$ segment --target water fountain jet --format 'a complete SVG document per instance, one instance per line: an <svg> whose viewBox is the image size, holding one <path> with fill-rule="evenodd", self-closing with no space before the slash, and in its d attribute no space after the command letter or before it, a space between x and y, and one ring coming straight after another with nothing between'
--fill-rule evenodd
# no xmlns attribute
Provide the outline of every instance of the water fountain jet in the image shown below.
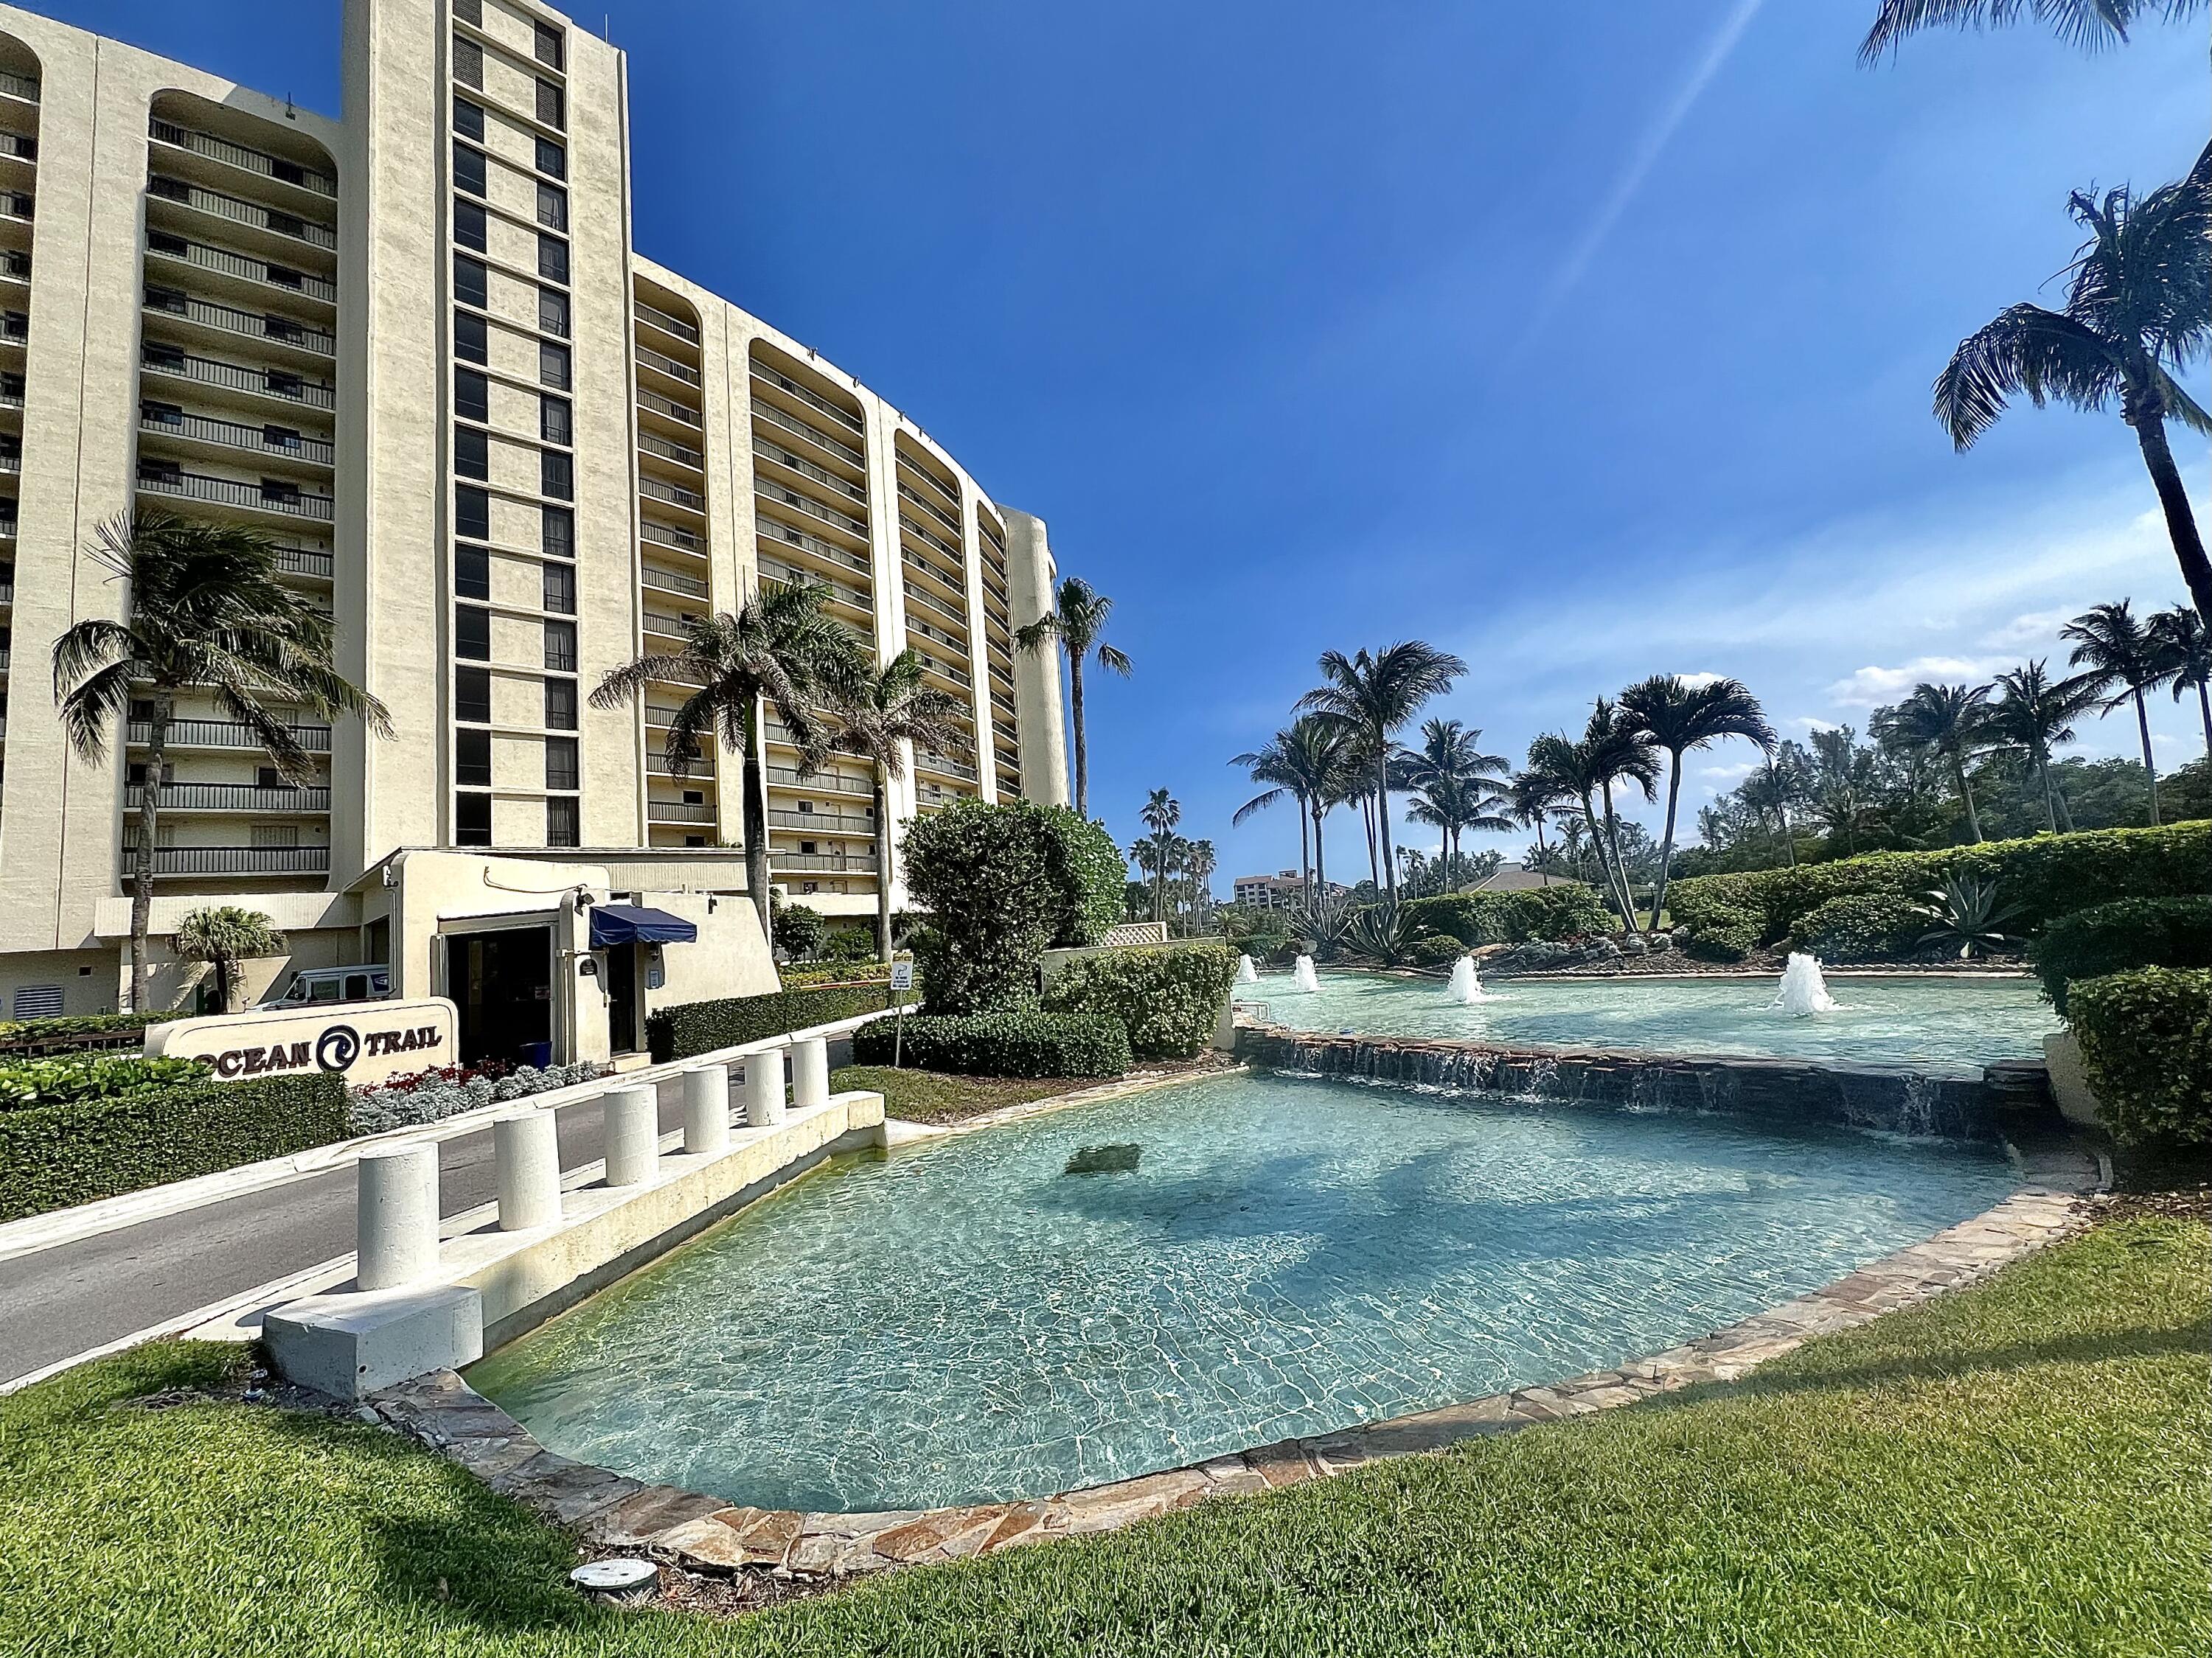
<svg viewBox="0 0 2212 1658"><path fill-rule="evenodd" d="M1464 955L1458 958L1452 969L1448 989L1449 999L1460 1005L1469 1005L1492 1002L1498 999L1481 985L1473 956Z"/></svg>
<svg viewBox="0 0 2212 1658"><path fill-rule="evenodd" d="M1295 987L1298 992L1309 993L1317 993L1320 989L1312 957L1302 954L1297 957L1294 973Z"/></svg>
<svg viewBox="0 0 2212 1658"><path fill-rule="evenodd" d="M1236 982L1239 984L1253 984L1259 982L1259 975L1250 954L1241 954L1238 960Z"/></svg>
<svg viewBox="0 0 2212 1658"><path fill-rule="evenodd" d="M1789 956L1778 993L1771 1006L1792 1017L1807 1017L1815 1014L1841 1011L1840 1005L1828 994L1817 956L1794 952Z"/></svg>

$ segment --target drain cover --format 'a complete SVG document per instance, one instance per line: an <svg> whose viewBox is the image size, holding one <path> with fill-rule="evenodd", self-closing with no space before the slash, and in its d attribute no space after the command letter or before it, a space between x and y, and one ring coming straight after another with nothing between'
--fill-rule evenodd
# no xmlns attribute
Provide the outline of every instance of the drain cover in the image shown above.
<svg viewBox="0 0 2212 1658"><path fill-rule="evenodd" d="M586 1593L628 1597L642 1594L658 1582L659 1567L650 1561L631 1558L612 1558L589 1563L574 1569L568 1577L573 1585Z"/></svg>

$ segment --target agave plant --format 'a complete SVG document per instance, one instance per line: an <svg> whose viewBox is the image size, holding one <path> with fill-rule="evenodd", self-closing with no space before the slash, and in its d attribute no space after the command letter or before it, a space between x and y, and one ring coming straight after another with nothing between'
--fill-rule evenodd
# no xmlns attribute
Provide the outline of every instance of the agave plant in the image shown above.
<svg viewBox="0 0 2212 1658"><path fill-rule="evenodd" d="M1352 916L1350 907L1340 898L1334 899L1323 895L1294 906L1287 912L1291 936L1300 942L1319 960L1332 960L1345 945Z"/></svg>
<svg viewBox="0 0 2212 1658"><path fill-rule="evenodd" d="M1407 907L1391 898L1352 911L1345 926L1340 944L1350 952L1387 966L1396 966L1410 958L1413 945L1424 929Z"/></svg>
<svg viewBox="0 0 2212 1658"><path fill-rule="evenodd" d="M1960 960L1970 959L1978 953L1987 955L2021 942L2017 935L2006 930L2006 924L2021 914L2021 905L2009 902L1999 904L1996 884L1960 872L1948 877L1942 888L1929 891L1916 908L1934 925L1920 941L1921 946L1940 945L1948 954L1954 949Z"/></svg>

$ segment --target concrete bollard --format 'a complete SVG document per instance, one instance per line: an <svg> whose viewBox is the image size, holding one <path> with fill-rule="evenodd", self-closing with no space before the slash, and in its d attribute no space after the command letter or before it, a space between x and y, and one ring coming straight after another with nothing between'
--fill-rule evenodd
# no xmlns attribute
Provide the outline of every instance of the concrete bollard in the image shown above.
<svg viewBox="0 0 2212 1658"><path fill-rule="evenodd" d="M775 1048L746 1055L744 1092L745 1124L750 1128L766 1128L782 1122L785 1115L785 1048Z"/></svg>
<svg viewBox="0 0 2212 1658"><path fill-rule="evenodd" d="M826 1105L830 1098L829 1072L826 1040L818 1037L802 1040L793 1047L793 1102L797 1108L806 1109Z"/></svg>
<svg viewBox="0 0 2212 1658"><path fill-rule="evenodd" d="M439 1152L435 1142L423 1142L364 1152L357 1160L357 1284L364 1291L398 1288L432 1273L439 1260Z"/></svg>
<svg viewBox="0 0 2212 1658"><path fill-rule="evenodd" d="M612 1187L641 1185L653 1179L658 1171L659 1132L657 1091L649 1085L615 1089L604 1096L605 1184Z"/></svg>
<svg viewBox="0 0 2212 1658"><path fill-rule="evenodd" d="M533 1108L493 1123L500 1229L506 1231L524 1230L557 1224L562 1217L560 1157L556 1115L551 1110Z"/></svg>
<svg viewBox="0 0 2212 1658"><path fill-rule="evenodd" d="M728 1150L731 1080L726 1065L709 1065L685 1072L684 1079L684 1150L688 1155L718 1156Z"/></svg>

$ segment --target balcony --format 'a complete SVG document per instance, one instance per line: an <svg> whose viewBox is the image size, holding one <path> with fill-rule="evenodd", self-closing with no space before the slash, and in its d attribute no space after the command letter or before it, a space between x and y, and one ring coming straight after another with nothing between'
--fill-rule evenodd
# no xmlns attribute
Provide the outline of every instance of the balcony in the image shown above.
<svg viewBox="0 0 2212 1658"><path fill-rule="evenodd" d="M0 93L33 103L40 102L40 83L36 79L6 71L0 71Z"/></svg>
<svg viewBox="0 0 2212 1658"><path fill-rule="evenodd" d="M641 431L638 436L638 446L641 452L653 455L695 471L703 471L703 456L700 451L651 433Z"/></svg>
<svg viewBox="0 0 2212 1658"><path fill-rule="evenodd" d="M641 583L646 587L680 596L704 598L709 596L709 586L707 580L682 573L663 570L652 566L644 566L641 569Z"/></svg>
<svg viewBox="0 0 2212 1658"><path fill-rule="evenodd" d="M866 489L766 439L756 436L752 445L757 459L767 460L830 488L865 508L867 501Z"/></svg>
<svg viewBox="0 0 2212 1658"><path fill-rule="evenodd" d="M213 191L185 180L157 173L150 175L147 187L151 197L325 250L335 251L338 240L334 228L308 221L295 215Z"/></svg>
<svg viewBox="0 0 2212 1658"><path fill-rule="evenodd" d="M906 621L907 632L911 635L931 641L957 653L965 659L969 652L968 641L962 638L957 638L933 624L909 615ZM963 685L973 683L967 671L937 663L924 653L925 665L935 666Z"/></svg>
<svg viewBox="0 0 2212 1658"><path fill-rule="evenodd" d="M192 440L216 446L304 461L325 467L333 465L334 449L330 440L307 436L276 427L257 427L187 413L141 411L141 431Z"/></svg>
<svg viewBox="0 0 2212 1658"><path fill-rule="evenodd" d="M699 428L702 423L699 410L641 386L636 392L639 408L693 428Z"/></svg>
<svg viewBox="0 0 2212 1658"><path fill-rule="evenodd" d="M149 345L141 351L143 370L304 406L328 410L334 408L334 387L277 369L247 367Z"/></svg>
<svg viewBox="0 0 2212 1658"><path fill-rule="evenodd" d="M642 611L641 620L644 631L680 644L689 638L690 623L685 617L670 615L646 607Z"/></svg>
<svg viewBox="0 0 2212 1658"><path fill-rule="evenodd" d="M172 720L165 740L169 747L262 751L262 745L252 728L241 722L185 718ZM331 747L331 728L326 726L294 726L287 728L302 749L311 753L328 753ZM134 719L126 724L126 744L143 748L151 742L151 722Z"/></svg>
<svg viewBox="0 0 2212 1658"><path fill-rule="evenodd" d="M770 762L765 768L769 783L777 786L818 793L833 793L873 799L873 785L869 780L830 770L802 774L797 768Z"/></svg>
<svg viewBox="0 0 2212 1658"><path fill-rule="evenodd" d="M154 873L158 877L326 874L330 868L330 850L326 846L305 847L156 847L154 853ZM121 870L127 877L134 866L137 847L127 841L122 848Z"/></svg>
<svg viewBox="0 0 2212 1658"><path fill-rule="evenodd" d="M877 857L872 852L832 854L810 854L770 847L771 869L781 871L827 872L836 873L873 875L877 868Z"/></svg>
<svg viewBox="0 0 2212 1658"><path fill-rule="evenodd" d="M860 573L872 574L872 567L866 556L840 546L775 519L756 517L756 531L759 540L800 549L824 560L842 565Z"/></svg>
<svg viewBox="0 0 2212 1658"><path fill-rule="evenodd" d="M864 428L860 416L850 412L791 377L756 361L750 367L754 377L793 398L807 406L827 416L855 435L862 434Z"/></svg>
<svg viewBox="0 0 2212 1658"><path fill-rule="evenodd" d="M901 498L912 502L935 518L956 536L963 532L957 517L945 512L927 497L907 483L902 477L897 484L897 494Z"/></svg>
<svg viewBox="0 0 2212 1658"><path fill-rule="evenodd" d="M706 538L690 531L648 519L641 519L640 527L641 539L650 544L673 548L703 557L706 552Z"/></svg>
<svg viewBox="0 0 2212 1658"><path fill-rule="evenodd" d="M711 825L716 822L716 808L711 805L647 800L647 821L653 823L701 824Z"/></svg>
<svg viewBox="0 0 2212 1658"><path fill-rule="evenodd" d="M325 786L291 787L240 784L171 783L161 787L156 804L162 811L244 811L280 814L327 814L331 806L331 789ZM125 790L125 807L135 810L140 804L144 792L143 785L131 785Z"/></svg>
<svg viewBox="0 0 2212 1658"><path fill-rule="evenodd" d="M965 691L972 691L974 679L966 671L946 664L927 653L917 653L918 659L925 671L933 672ZM908 622L908 631L927 637L930 633L927 624Z"/></svg>
<svg viewBox="0 0 2212 1658"><path fill-rule="evenodd" d="M948 776L969 782L980 781L980 774L975 767L926 750L918 750L915 753L915 764L918 770L926 770L942 776Z"/></svg>
<svg viewBox="0 0 2212 1658"><path fill-rule="evenodd" d="M647 772L652 776L697 783L713 784L717 777L716 765L712 757L694 754L684 771L678 772L668 759L663 747L656 745L648 748L646 756Z"/></svg>
<svg viewBox="0 0 2212 1658"><path fill-rule="evenodd" d="M755 423L764 424L814 444L859 469L866 466L865 452L773 405L755 399L750 409Z"/></svg>
<svg viewBox="0 0 2212 1658"><path fill-rule="evenodd" d="M9 131L0 131L0 155L8 155L18 160L34 164L38 156L37 141L34 137Z"/></svg>
<svg viewBox="0 0 2212 1658"><path fill-rule="evenodd" d="M829 588L832 598L872 616L872 600L868 593L841 581L763 556L757 562L761 581L790 586L805 582Z"/></svg>
<svg viewBox="0 0 2212 1658"><path fill-rule="evenodd" d="M639 481L639 493L645 498L662 501L687 510L703 514L706 510L706 498L698 492L669 484L647 476L641 476Z"/></svg>
<svg viewBox="0 0 2212 1658"><path fill-rule="evenodd" d="M335 305L337 293L334 282L264 259L249 257L164 232L149 231L148 254L175 260L198 268L250 282L274 287L287 292Z"/></svg>
<svg viewBox="0 0 2212 1658"><path fill-rule="evenodd" d="M201 156L334 199L337 194L336 179L296 162L189 129L156 116L149 119L149 134L152 138Z"/></svg>
<svg viewBox="0 0 2212 1658"><path fill-rule="evenodd" d="M329 523L333 516L331 497L243 483L240 481L192 473L149 471L142 468L137 481L141 490L213 503Z"/></svg>
<svg viewBox="0 0 2212 1658"><path fill-rule="evenodd" d="M945 555L957 564L964 568L965 557L963 550L960 546L946 542L944 538L906 513L902 511L898 515L901 528L913 534L927 544Z"/></svg>
<svg viewBox="0 0 2212 1658"><path fill-rule="evenodd" d="M639 319L684 342L695 345L700 343L699 332L696 327L644 301L635 301L636 313Z"/></svg>
<svg viewBox="0 0 2212 1658"><path fill-rule="evenodd" d="M702 384L700 369L639 343L635 348L640 366L687 385L696 386Z"/></svg>
<svg viewBox="0 0 2212 1658"><path fill-rule="evenodd" d="M29 192L15 191L0 191L0 215L27 223L33 222L35 216L35 197Z"/></svg>
<svg viewBox="0 0 2212 1658"><path fill-rule="evenodd" d="M149 310L246 337L283 344L321 356L335 357L335 338L332 334L272 313L250 312L166 289L155 288L146 290L144 305Z"/></svg>
<svg viewBox="0 0 2212 1658"><path fill-rule="evenodd" d="M964 635L967 625L966 617L955 611L947 604L918 587L912 581L902 581L902 591L908 603L922 606L960 628ZM957 641L948 639L948 642L965 650L967 640L963 637Z"/></svg>
<svg viewBox="0 0 2212 1658"><path fill-rule="evenodd" d="M819 812L803 812L771 808L766 814L770 827L820 832L826 835L874 835L875 825L872 818Z"/></svg>
<svg viewBox="0 0 2212 1658"><path fill-rule="evenodd" d="M331 552L292 546L280 546L276 551L276 564L279 570L286 574L330 580L334 574L334 559Z"/></svg>
<svg viewBox="0 0 2212 1658"><path fill-rule="evenodd" d="M756 478L757 497L790 509L849 534L865 538L868 531L866 521L828 506L803 493L770 481Z"/></svg>

